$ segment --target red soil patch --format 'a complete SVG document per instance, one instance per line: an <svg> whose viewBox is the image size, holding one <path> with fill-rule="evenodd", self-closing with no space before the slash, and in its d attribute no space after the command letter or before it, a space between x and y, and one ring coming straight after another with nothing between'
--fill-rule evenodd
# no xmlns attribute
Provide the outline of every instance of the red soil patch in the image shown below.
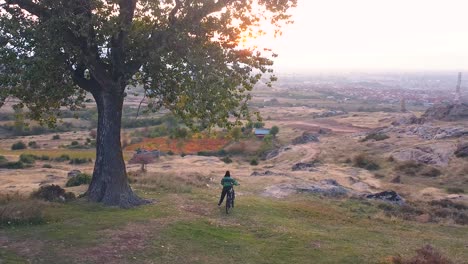
<svg viewBox="0 0 468 264"><path fill-rule="evenodd" d="M190 154L196 153L200 151L215 151L219 150L229 142L227 139L191 139L183 140L171 139L164 137L159 138L145 139L144 141L139 143L133 144L125 148L127 150L133 151L139 148L149 150L158 150L166 152L171 151L177 154L183 153Z"/></svg>

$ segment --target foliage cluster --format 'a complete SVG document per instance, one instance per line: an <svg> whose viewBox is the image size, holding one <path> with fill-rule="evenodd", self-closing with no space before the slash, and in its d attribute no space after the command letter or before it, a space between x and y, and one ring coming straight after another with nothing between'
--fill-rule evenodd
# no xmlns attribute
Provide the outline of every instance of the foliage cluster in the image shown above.
<svg viewBox="0 0 468 264"><path fill-rule="evenodd" d="M51 202L67 202L75 199L76 198L73 192L66 192L64 189L57 185L51 185L46 185L42 186L31 194L31 198L48 201Z"/></svg>
<svg viewBox="0 0 468 264"><path fill-rule="evenodd" d="M86 184L90 184L92 179L92 176L88 174L84 173L81 173L68 179L67 184L66 182L66 187L71 187L78 186Z"/></svg>
<svg viewBox="0 0 468 264"><path fill-rule="evenodd" d="M378 170L380 169L380 165L375 161L368 157L366 154L362 153L353 157L353 164L356 168L357 167L372 171L373 170Z"/></svg>

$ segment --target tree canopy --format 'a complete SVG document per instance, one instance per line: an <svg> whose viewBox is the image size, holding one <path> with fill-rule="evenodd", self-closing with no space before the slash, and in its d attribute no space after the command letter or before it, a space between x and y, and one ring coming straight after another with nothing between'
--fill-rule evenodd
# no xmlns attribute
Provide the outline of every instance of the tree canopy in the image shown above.
<svg viewBox="0 0 468 264"><path fill-rule="evenodd" d="M21 105L30 109L33 118L43 121L54 121L54 115L60 107L78 108L82 106L86 91L91 93L103 87L125 93L121 90L130 85L142 85L151 101L153 109L164 107L171 110L186 121L197 120L204 124L229 125L228 116L243 117L247 115L246 101L250 98L248 92L260 79L262 73L271 72L272 52L239 47L239 43L245 36L262 34L266 22L270 22L276 31L284 23L289 21L288 9L296 5L296 0L281 0L273 1L195 0L191 1L119 0L106 1L102 0L2 0L0 4L0 36L1 86L0 101L10 96L20 99Z"/></svg>

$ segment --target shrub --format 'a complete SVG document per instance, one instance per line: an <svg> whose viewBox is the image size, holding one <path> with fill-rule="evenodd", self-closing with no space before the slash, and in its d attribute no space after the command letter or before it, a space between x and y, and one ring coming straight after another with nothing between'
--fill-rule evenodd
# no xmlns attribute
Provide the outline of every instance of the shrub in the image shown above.
<svg viewBox="0 0 468 264"><path fill-rule="evenodd" d="M80 164L84 164L92 162L92 159L80 158L73 158L75 159L71 159L69 163L72 164L78 165Z"/></svg>
<svg viewBox="0 0 468 264"><path fill-rule="evenodd" d="M225 158L221 158L221 162L222 161L227 164L232 163L232 159L228 157L223 157Z"/></svg>
<svg viewBox="0 0 468 264"><path fill-rule="evenodd" d="M44 168L52 168L52 165L48 164L45 164L41 167Z"/></svg>
<svg viewBox="0 0 468 264"><path fill-rule="evenodd" d="M432 167L427 167L423 169L420 174L423 176L430 177L437 177L441 175L442 174L440 170L436 168Z"/></svg>
<svg viewBox="0 0 468 264"><path fill-rule="evenodd" d="M77 186L85 184L90 184L92 179L92 176L88 174L84 173L81 173L69 179L66 184L66 187L70 187Z"/></svg>
<svg viewBox="0 0 468 264"><path fill-rule="evenodd" d="M36 160L37 156L30 154L21 154L19 158L19 161L26 164L34 164Z"/></svg>
<svg viewBox="0 0 468 264"><path fill-rule="evenodd" d="M32 141L28 143L28 147L35 149L37 149L41 147L34 141Z"/></svg>
<svg viewBox="0 0 468 264"><path fill-rule="evenodd" d="M0 155L0 166L1 166L7 163L9 161L2 155Z"/></svg>
<svg viewBox="0 0 468 264"><path fill-rule="evenodd" d="M19 141L15 143L11 146L12 151L13 150L17 150L26 149L27 147L25 143L21 141Z"/></svg>
<svg viewBox="0 0 468 264"><path fill-rule="evenodd" d="M378 141L384 140L389 138L389 136L383 133L371 133L367 135L366 136L365 138L361 140L361 142L365 142L369 140L373 140Z"/></svg>
<svg viewBox="0 0 468 264"><path fill-rule="evenodd" d="M35 198L37 199L44 200L52 202L66 202L75 199L75 195L72 193L67 193L64 189L57 185L44 185L46 186L42 186L31 194L31 198Z"/></svg>
<svg viewBox="0 0 468 264"><path fill-rule="evenodd" d="M46 155L43 155L38 158L43 161L48 160L50 160L50 157Z"/></svg>
<svg viewBox="0 0 468 264"><path fill-rule="evenodd" d="M19 161L15 162L8 162L2 166L3 168L10 169L22 169L26 168L26 166L23 162Z"/></svg>
<svg viewBox="0 0 468 264"><path fill-rule="evenodd" d="M52 140L59 140L60 139L60 135L56 134L58 135L54 135L52 138Z"/></svg>
<svg viewBox="0 0 468 264"><path fill-rule="evenodd" d="M432 246L428 245L427 245L417 250L416 251L416 256L415 256L410 259L404 259L400 256L394 257L392 259L392 263L395 264L449 264L454 263L433 248Z"/></svg>
<svg viewBox="0 0 468 264"><path fill-rule="evenodd" d="M171 150L170 149L167 153L167 155L174 155L174 152Z"/></svg>
<svg viewBox="0 0 468 264"><path fill-rule="evenodd" d="M58 162L62 162L70 160L70 156L67 154L62 154L62 155L54 159L54 160Z"/></svg>
<svg viewBox="0 0 468 264"><path fill-rule="evenodd" d="M253 159L250 161L250 165L255 166L259 164L257 159Z"/></svg>
<svg viewBox="0 0 468 264"><path fill-rule="evenodd" d="M77 141L72 141L71 144L71 146L78 146L79 144L79 142Z"/></svg>
<svg viewBox="0 0 468 264"><path fill-rule="evenodd" d="M463 188L455 187L449 187L446 189L447 193L454 194L459 194L464 193L464 189Z"/></svg>
<svg viewBox="0 0 468 264"><path fill-rule="evenodd" d="M11 200L5 203L0 204L0 226L25 225L39 224L44 223L44 212L43 214L44 204L36 200L24 199L14 199L16 200Z"/></svg>
<svg viewBox="0 0 468 264"><path fill-rule="evenodd" d="M380 166L375 162L370 159L364 154L359 154L353 158L353 164L354 166L368 170L376 170L380 169Z"/></svg>
<svg viewBox="0 0 468 264"><path fill-rule="evenodd" d="M406 161L402 163L401 163L395 167L396 170L401 172L407 175L413 176L415 175L422 169L423 165L423 164L413 161Z"/></svg>

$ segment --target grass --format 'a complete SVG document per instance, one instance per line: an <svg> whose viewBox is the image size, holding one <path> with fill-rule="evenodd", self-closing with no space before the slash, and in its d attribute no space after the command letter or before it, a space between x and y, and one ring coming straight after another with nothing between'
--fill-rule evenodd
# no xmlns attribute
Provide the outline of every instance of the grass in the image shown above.
<svg viewBox="0 0 468 264"><path fill-rule="evenodd" d="M312 258L316 263L384 263L391 256L401 255L406 258L414 255L415 250L429 243L458 264L468 257L465 246L468 230L466 226L426 224L379 216L380 209L373 204L354 200L330 200L308 195L299 195L283 200L277 200L251 195L238 196L235 211L228 216L215 205L219 190L195 188L189 193L178 193L172 190L144 190L136 187L139 194L151 199L156 199L156 203L128 210L104 207L79 201L66 204L56 204L46 207L45 214L46 224L5 229L3 233L14 241L47 242L34 258L40 258L44 261L54 262L52 258L68 258L73 264L73 254L94 249L99 253L99 247L109 241L119 250L126 247L115 242L120 231L131 225L128 236L137 236L139 227L147 233L144 249L121 251L127 262L182 263L309 263ZM7 248L0 252L0 256L8 256L21 262L21 254L18 258ZM124 241L127 246L132 243Z"/></svg>
<svg viewBox="0 0 468 264"><path fill-rule="evenodd" d="M48 156L52 159L57 158L64 154L68 154L72 159L76 158L81 159L95 159L95 151L94 149L84 150L73 150L53 149L49 149L45 150L41 149L37 149L10 151L11 150L0 149L0 155L10 155L29 154L37 156Z"/></svg>

